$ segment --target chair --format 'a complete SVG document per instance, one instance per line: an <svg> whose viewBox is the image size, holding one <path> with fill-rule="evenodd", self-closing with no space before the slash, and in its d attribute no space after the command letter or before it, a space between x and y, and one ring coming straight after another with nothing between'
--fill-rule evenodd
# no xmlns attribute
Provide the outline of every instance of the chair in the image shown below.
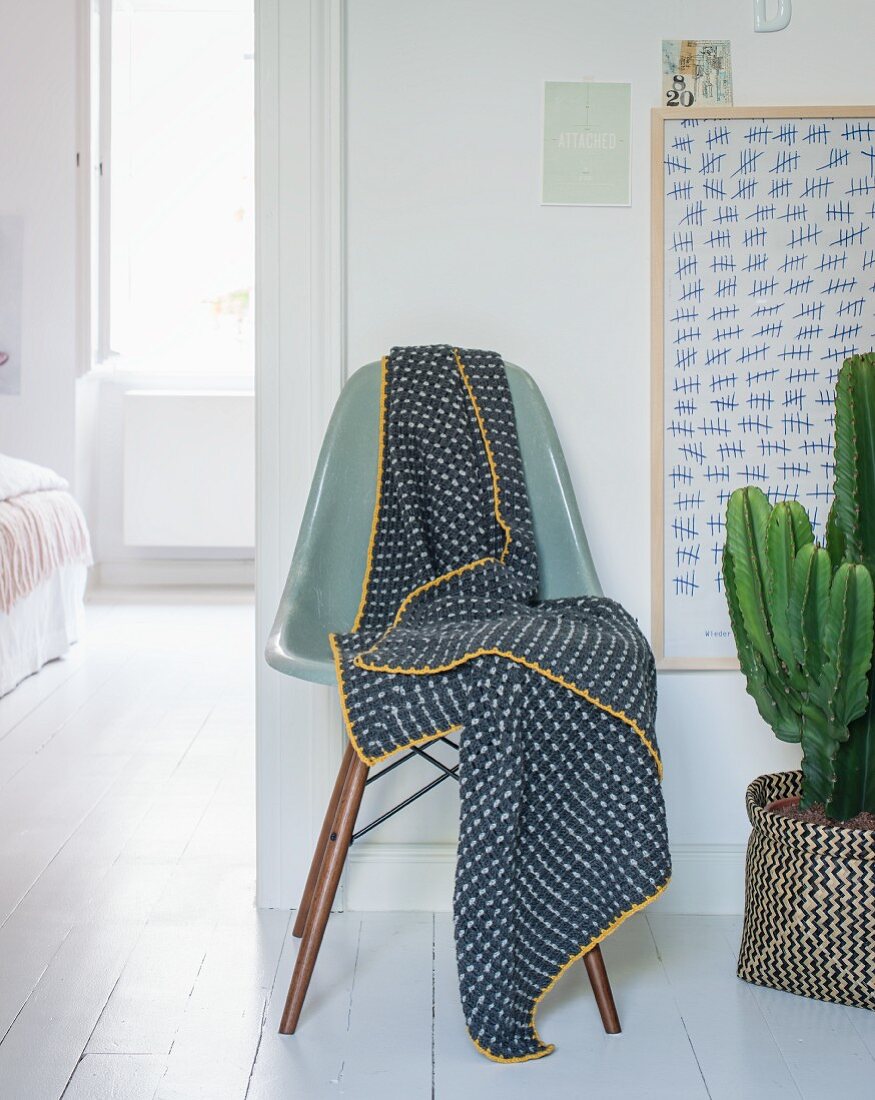
<svg viewBox="0 0 875 1100"><path fill-rule="evenodd" d="M335 684L335 669L328 641L328 632L344 632L351 627L359 604L375 501L381 373L380 363L370 363L354 373L342 391L328 427L315 472L289 574L266 649L267 663L285 674L321 684ZM283 1034L294 1034L350 843L458 772L417 746L368 774L370 770L347 744L327 809L292 933L302 939L279 1031ZM601 594L561 447L543 397L531 377L518 366L506 365L516 416L520 448L531 505L540 569L541 598ZM355 823L365 787L418 754L442 773L374 822L355 832ZM621 1029L599 946L583 956L605 1030L615 1034Z"/></svg>

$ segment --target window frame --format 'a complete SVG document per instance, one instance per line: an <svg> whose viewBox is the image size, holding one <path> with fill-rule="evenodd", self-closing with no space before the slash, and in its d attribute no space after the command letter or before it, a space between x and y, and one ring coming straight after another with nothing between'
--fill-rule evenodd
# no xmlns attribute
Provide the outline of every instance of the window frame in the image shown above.
<svg viewBox="0 0 875 1100"><path fill-rule="evenodd" d="M119 379L138 387L183 390L207 390L250 391L254 388L255 361L251 371L220 373L161 370L135 357L113 352L110 339L111 325L112 106L112 56L113 0L78 0L78 49L80 64L78 85L76 166L78 179L77 287L78 331L77 378L90 374Z"/></svg>

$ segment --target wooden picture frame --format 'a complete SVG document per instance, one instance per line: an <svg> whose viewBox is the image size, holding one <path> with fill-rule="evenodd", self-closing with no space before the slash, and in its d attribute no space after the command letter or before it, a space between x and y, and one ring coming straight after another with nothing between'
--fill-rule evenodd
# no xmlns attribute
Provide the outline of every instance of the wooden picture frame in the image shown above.
<svg viewBox="0 0 875 1100"><path fill-rule="evenodd" d="M651 424L652 520L652 641L658 669L668 670L739 669L737 658L733 656L710 656L693 653L667 652L666 641L667 612L665 594L666 560L666 473L665 452L667 403L665 399L666 234L665 215L666 197L665 130L667 121L683 119L710 121L748 120L753 124L770 120L871 119L875 147L875 106L850 106L722 107L682 109L656 108L652 110L651 128ZM872 247L875 248L875 217L872 213ZM871 177L875 189L875 164L872 160ZM759 170L768 178L768 169Z"/></svg>

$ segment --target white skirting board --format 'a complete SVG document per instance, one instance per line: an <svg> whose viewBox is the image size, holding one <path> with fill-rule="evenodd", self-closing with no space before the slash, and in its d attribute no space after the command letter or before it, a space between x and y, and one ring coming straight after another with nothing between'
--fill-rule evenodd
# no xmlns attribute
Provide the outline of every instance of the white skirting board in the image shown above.
<svg viewBox="0 0 875 1100"><path fill-rule="evenodd" d="M210 587L253 587L255 579L254 560L250 558L228 559L161 559L156 558L119 561L104 561L92 569L91 588Z"/></svg>
<svg viewBox="0 0 875 1100"><path fill-rule="evenodd" d="M449 844L372 844L354 845L349 854L345 879L344 904L345 909L368 911L416 910L445 912L451 909L456 846ZM664 913L689 914L739 914L743 909L745 845L679 845L672 848L673 874L671 885L654 904L654 909Z"/></svg>

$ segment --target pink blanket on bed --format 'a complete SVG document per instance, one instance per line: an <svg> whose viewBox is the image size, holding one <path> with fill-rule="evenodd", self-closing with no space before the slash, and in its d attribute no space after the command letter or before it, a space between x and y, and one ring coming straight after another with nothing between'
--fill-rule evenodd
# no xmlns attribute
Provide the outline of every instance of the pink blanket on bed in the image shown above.
<svg viewBox="0 0 875 1100"><path fill-rule="evenodd" d="M0 501L0 611L8 613L15 602L27 595L62 565L75 563L90 564L92 559L88 532L83 513L74 499L68 492L58 489L46 489L23 493Z"/></svg>

